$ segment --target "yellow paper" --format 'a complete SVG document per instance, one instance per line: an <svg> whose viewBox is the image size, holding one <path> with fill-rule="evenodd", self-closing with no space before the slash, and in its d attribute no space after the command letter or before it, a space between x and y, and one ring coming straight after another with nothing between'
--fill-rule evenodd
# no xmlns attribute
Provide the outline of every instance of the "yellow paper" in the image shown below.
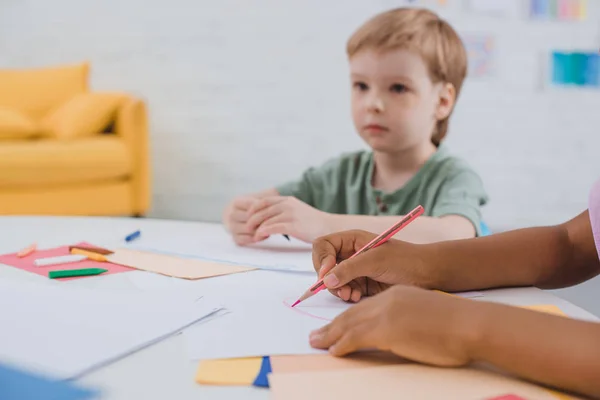
<svg viewBox="0 0 600 400"><path fill-rule="evenodd" d="M211 385L251 385L259 373L262 363L262 357L254 357L250 358L229 359L203 360L199 364L195 379L196 383Z"/></svg>
<svg viewBox="0 0 600 400"><path fill-rule="evenodd" d="M525 308L541 312L543 312L551 314L563 316L567 316L560 308L554 305L546 304L541 304L543 305L538 305L522 306L522 308Z"/></svg>
<svg viewBox="0 0 600 400"><path fill-rule="evenodd" d="M114 253L107 257L110 262L121 265L174 277L188 279L199 279L253 270L256 268L244 267L242 266L195 259L188 259L180 257L127 249L117 249Z"/></svg>
<svg viewBox="0 0 600 400"><path fill-rule="evenodd" d="M268 376L273 400L294 400L371 399L384 400L401 398L427 400L447 400L484 399L506 394L515 394L530 400L557 400L556 396L545 388L488 371L471 368L442 368L411 364L380 366L367 368L293 373L273 373Z"/></svg>

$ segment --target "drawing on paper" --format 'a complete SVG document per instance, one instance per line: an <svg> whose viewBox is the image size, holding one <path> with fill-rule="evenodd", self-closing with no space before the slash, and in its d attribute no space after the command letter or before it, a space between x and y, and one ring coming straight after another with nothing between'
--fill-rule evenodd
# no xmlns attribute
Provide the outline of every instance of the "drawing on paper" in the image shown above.
<svg viewBox="0 0 600 400"><path fill-rule="evenodd" d="M352 306L352 303L347 303L337 297L331 296L324 296L317 298L313 297L308 299L294 307L290 307L295 301L295 299L290 298L283 300L283 305L293 311L301 315L324 321L330 322L338 315Z"/></svg>
<svg viewBox="0 0 600 400"><path fill-rule="evenodd" d="M469 76L478 77L483 77L491 75L493 71L494 57L494 39L492 36L483 34L467 34L462 37L467 52L468 62L468 72Z"/></svg>

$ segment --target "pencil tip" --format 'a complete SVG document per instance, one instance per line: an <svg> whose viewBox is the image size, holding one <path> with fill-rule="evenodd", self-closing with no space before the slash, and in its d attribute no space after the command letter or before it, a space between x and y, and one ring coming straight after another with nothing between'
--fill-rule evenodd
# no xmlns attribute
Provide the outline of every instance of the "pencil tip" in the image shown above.
<svg viewBox="0 0 600 400"><path fill-rule="evenodd" d="M297 300L297 301L293 303L291 307L293 308L295 306L299 303L300 303L300 300Z"/></svg>

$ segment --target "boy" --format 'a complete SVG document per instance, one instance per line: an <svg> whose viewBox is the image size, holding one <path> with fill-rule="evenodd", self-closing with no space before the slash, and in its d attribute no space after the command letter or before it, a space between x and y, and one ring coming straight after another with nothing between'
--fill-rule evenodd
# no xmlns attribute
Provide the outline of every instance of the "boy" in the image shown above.
<svg viewBox="0 0 600 400"><path fill-rule="evenodd" d="M263 240L274 234L288 234L308 243L325 234L350 229L362 229L378 233L386 229L419 204L425 208L425 214L396 236L412 242L426 242L473 237L480 233L480 206L488 202L480 177L461 160L451 156L442 142L447 132L448 122L466 74L467 64L466 52L460 39L450 25L428 10L411 8L399 8L375 16L355 32L347 44L352 86L352 112L354 124L359 134L372 150L347 154L305 172L300 180L255 194L236 199L225 209L224 222L238 244L244 245Z"/></svg>

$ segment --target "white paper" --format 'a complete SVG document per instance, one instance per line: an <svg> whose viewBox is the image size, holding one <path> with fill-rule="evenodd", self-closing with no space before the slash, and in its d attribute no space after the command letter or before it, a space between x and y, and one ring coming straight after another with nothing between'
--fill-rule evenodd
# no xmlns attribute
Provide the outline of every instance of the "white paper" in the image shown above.
<svg viewBox="0 0 600 400"><path fill-rule="evenodd" d="M321 353L325 351L312 348L309 343L310 332L326 324L338 315L353 305L323 291L301 303L293 309L289 306L315 281L313 277L296 276L281 280L285 274L263 271L245 274L248 284L241 287L232 285L231 289L222 291L224 298L220 299L230 313L211 322L193 327L185 331L184 335L190 358L195 360L219 358L229 358L274 355Z"/></svg>
<svg viewBox="0 0 600 400"><path fill-rule="evenodd" d="M178 332L184 328L212 314L221 308L201 296L185 297L149 295L144 293L127 293L120 291L91 290L63 284L31 283L2 280L0 284L0 359L24 368L61 379L76 378Z"/></svg>
<svg viewBox="0 0 600 400"><path fill-rule="evenodd" d="M166 241L164 237L145 237L143 242L127 244L126 248L149 251L191 258L197 258L243 265L263 269L314 273L312 258L312 248L310 244L304 243L292 238L289 242L282 235L275 235L262 242L249 246L239 246L235 244L231 236L220 227L210 227L213 229L206 229L196 235L178 236L171 240Z"/></svg>
<svg viewBox="0 0 600 400"><path fill-rule="evenodd" d="M482 292L474 291L470 291L466 292L461 292L453 293L456 295L465 298L475 298L484 297L484 295Z"/></svg>

